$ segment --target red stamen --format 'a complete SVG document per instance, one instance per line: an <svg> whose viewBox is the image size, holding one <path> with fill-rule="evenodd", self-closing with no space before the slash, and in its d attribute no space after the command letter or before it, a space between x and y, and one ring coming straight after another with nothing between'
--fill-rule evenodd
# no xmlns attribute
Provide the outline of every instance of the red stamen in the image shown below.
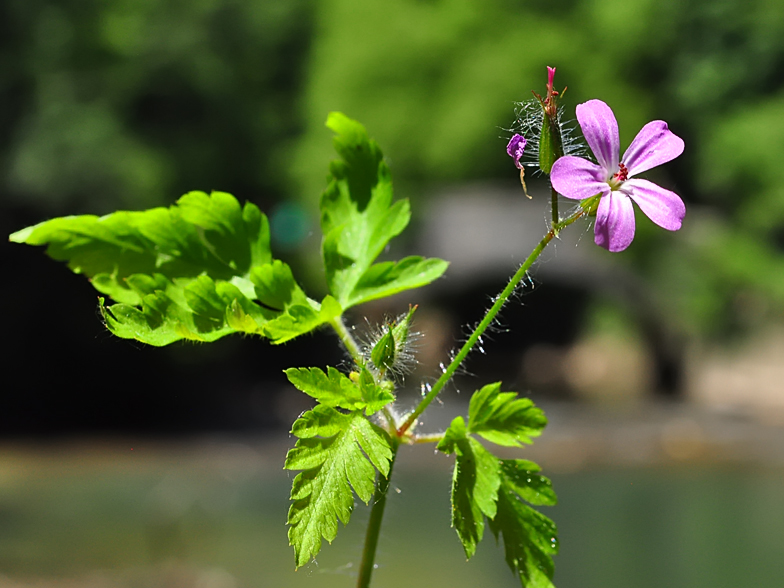
<svg viewBox="0 0 784 588"><path fill-rule="evenodd" d="M626 167L623 163L619 163L619 171L613 175L613 179L619 182L623 182L627 180L628 176L628 171Z"/></svg>

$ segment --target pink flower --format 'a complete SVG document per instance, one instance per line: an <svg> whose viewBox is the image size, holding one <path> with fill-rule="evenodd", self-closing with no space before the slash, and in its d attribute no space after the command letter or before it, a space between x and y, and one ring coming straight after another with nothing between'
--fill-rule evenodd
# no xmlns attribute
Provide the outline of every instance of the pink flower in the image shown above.
<svg viewBox="0 0 784 588"><path fill-rule="evenodd" d="M613 252L622 251L630 245L635 235L635 222L632 199L655 224L672 231L680 229L685 215L685 205L678 195L646 180L629 178L675 158L683 152L685 142L670 131L665 121L653 121L645 125L637 135L619 162L619 136L617 122L610 107L600 100L591 100L576 107L576 115L584 136L596 158L598 165L585 159L573 156L560 157L553 165L550 176L553 188L565 197L580 200L601 194L595 222L595 243Z"/></svg>

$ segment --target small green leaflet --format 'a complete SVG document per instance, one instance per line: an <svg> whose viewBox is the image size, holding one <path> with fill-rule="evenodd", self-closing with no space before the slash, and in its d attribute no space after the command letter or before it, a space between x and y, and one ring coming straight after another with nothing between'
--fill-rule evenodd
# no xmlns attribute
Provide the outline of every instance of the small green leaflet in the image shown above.
<svg viewBox="0 0 784 588"><path fill-rule="evenodd" d="M375 485L376 469L384 476L388 476L392 455L390 438L382 429L371 423L359 410L347 414L321 403L300 417L293 425L292 431L299 439L286 458L285 469L302 470L293 481L291 495L292 503L288 513L289 543L294 547L296 567L304 565L317 555L323 538L330 542L337 536L338 519L345 525L349 521L354 505L353 490L366 504L372 497Z"/></svg>
<svg viewBox="0 0 784 588"><path fill-rule="evenodd" d="M259 334L280 343L309 331L341 314L342 310L333 297L327 297L321 304L307 298L293 279L287 265L272 259L268 221L256 206L248 202L243 208L232 195L221 192L189 192L168 208L156 208L139 212L120 211L103 217L88 215L57 218L22 230L10 236L11 241L33 245L47 245L47 253L56 260L67 261L70 269L89 278L95 289L119 303L107 307L100 298L101 311L108 328L118 336L160 346L179 340L212 341L231 333Z"/></svg>
<svg viewBox="0 0 784 588"><path fill-rule="evenodd" d="M491 519L496 516L496 501L501 480L497 458L490 453L477 441L467 435L463 418L457 416L447 430L443 439L438 446L439 451L449 454L456 453L456 458L452 486L452 524L463 544L467 558L472 557L483 535L485 515Z"/></svg>
<svg viewBox="0 0 784 588"><path fill-rule="evenodd" d="M504 543L505 559L511 570L518 575L524 588L553 588L552 579L554 568L552 557L558 553L557 529L554 522L520 500L528 495L538 495L541 504L554 505L556 501L555 496L551 489L549 480L535 473L539 470L538 465L532 470L523 469L530 461L519 464L517 460L500 460L502 481L498 494L497 515L488 521L491 530L497 539L502 535Z"/></svg>
<svg viewBox="0 0 784 588"><path fill-rule="evenodd" d="M485 386L474 394L470 402L468 426L462 416L454 418L438 446L439 450L456 456L452 488L452 521L468 558L472 557L484 532L484 516L496 538L503 537L506 561L514 573L518 575L524 588L552 588L553 563L551 558L558 550L556 526L552 521L526 504L554 505L557 500L550 481L539 473L539 465L527 460L502 460L493 455L470 434L474 433L503 445L516 446L539 434L545 423L543 414L527 400L517 398L517 393L500 392L500 383Z"/></svg>
<svg viewBox="0 0 784 588"><path fill-rule="evenodd" d="M411 256L396 262L373 263L392 238L400 234L410 221L409 203L406 199L392 203L392 187L390 173L377 142L370 139L364 126L340 113L332 112L328 118L326 125L335 132L334 145L341 159L331 162L327 188L320 199L321 225L324 236L322 250L330 292L344 309L364 302L428 284L442 275L448 266L444 260Z"/></svg>
<svg viewBox="0 0 784 588"><path fill-rule="evenodd" d="M532 444L531 438L540 435L547 423L544 413L530 399L524 398L518 399L516 392L501 392L501 383L497 382L483 387L472 395L469 406L469 432L475 433L496 444L507 446L519 446L523 443Z"/></svg>
<svg viewBox="0 0 784 588"><path fill-rule="evenodd" d="M309 395L322 404L335 408L341 408L349 410L360 410L365 409L368 416L373 414L394 400L394 396L390 390L376 384L371 374L363 367L360 373L354 372L351 379L331 366L325 372L318 368L292 368L285 370L288 379L295 387Z"/></svg>

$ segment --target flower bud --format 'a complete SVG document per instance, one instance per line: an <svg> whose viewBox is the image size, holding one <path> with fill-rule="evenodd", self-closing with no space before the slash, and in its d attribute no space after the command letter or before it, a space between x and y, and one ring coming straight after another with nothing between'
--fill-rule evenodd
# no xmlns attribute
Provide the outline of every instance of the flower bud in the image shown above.
<svg viewBox="0 0 784 588"><path fill-rule="evenodd" d="M539 167L544 173L549 174L555 161L564 154L563 143L559 121L558 103L559 92L554 89L553 85L555 69L548 66L548 74L547 93L544 99L539 95L534 93L541 105L544 113L539 144Z"/></svg>
<svg viewBox="0 0 784 588"><path fill-rule="evenodd" d="M406 363L412 360L409 343L411 337L410 326L413 314L417 306L412 306L406 314L384 325L378 338L371 348L370 359L375 368L381 372L391 371L400 373L408 370Z"/></svg>

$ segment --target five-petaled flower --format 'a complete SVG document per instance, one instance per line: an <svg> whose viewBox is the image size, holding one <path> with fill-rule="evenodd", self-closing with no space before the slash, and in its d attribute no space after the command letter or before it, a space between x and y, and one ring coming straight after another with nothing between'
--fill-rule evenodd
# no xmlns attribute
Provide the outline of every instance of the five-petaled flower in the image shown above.
<svg viewBox="0 0 784 588"><path fill-rule="evenodd" d="M683 152L685 142L669 130L665 121L652 121L642 128L619 161L619 135L616 119L608 105L599 100L591 100L576 107L576 115L584 136L596 158L598 165L585 159L573 156L560 157L553 165L550 178L554 189L564 197L580 200L601 194L595 221L595 243L614 253L628 248L634 237L635 223L632 199L655 224L672 231L680 229L685 213L685 205L678 195L646 180L629 178L675 158Z"/></svg>

